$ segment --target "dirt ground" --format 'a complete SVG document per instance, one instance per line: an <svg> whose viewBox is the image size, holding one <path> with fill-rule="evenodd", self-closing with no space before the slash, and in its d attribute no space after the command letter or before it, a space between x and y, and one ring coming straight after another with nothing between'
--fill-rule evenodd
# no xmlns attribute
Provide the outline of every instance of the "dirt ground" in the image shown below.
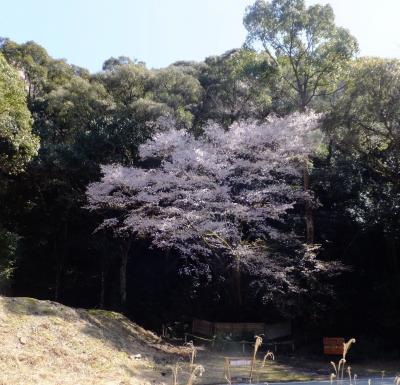
<svg viewBox="0 0 400 385"><path fill-rule="evenodd" d="M294 355L280 355L279 352L275 355L275 360L267 360L263 368L262 363L264 353L261 352L257 354L257 360L252 383L275 382L303 381L318 380L330 380L330 375L333 371L329 357L313 358L305 358ZM208 351L201 351L198 355L196 362L203 365L205 369L203 376L199 379L199 383L204 384L221 384L226 383L224 365L224 357L240 357L243 355L239 351L213 353ZM379 362L375 361L351 364L351 358L348 358L348 362L351 367L351 372L359 378L368 378L381 377L384 370L384 377L394 377L400 373L400 362L396 361L391 361ZM231 371L232 382L246 382L250 371L249 367L243 367L241 368L232 368ZM251 357L251 352L243 357Z"/></svg>
<svg viewBox="0 0 400 385"><path fill-rule="evenodd" d="M139 326L120 314L108 311L75 309L50 301L41 301L30 298L9 298L0 296L0 385L182 385L196 383L200 385L227 384L224 362L224 357L251 357L251 348L244 355L241 350L221 351L199 350L193 366L189 365L190 349L163 341L159 336ZM253 383L312 380L328 380L332 369L328 358L306 359L298 353L292 354L276 352L275 360L267 360L262 368L263 353L261 349L258 354L253 376ZM384 369L386 377L396 376L400 369L400 362L367 362L352 365L352 373L365 378L380 377ZM249 376L250 366L230 369L231 382L246 382ZM196 365L202 365L205 369L203 375L195 379L189 377ZM173 374L175 368L177 376L174 383ZM348 360L351 365L351 356Z"/></svg>

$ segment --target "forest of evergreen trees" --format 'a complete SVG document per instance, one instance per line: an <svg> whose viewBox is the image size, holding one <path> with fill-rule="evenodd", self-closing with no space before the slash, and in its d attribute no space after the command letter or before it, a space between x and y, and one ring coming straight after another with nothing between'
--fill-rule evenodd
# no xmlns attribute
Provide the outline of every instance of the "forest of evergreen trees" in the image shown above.
<svg viewBox="0 0 400 385"><path fill-rule="evenodd" d="M32 41L18 44L6 38L0 40L0 287L2 294L49 299L77 307L96 307L120 310L143 325L158 330L167 322L192 319L266 321L284 318L296 320L299 329L319 338L325 333L362 338L370 344L398 352L400 312L400 126L400 60L357 56L357 42L347 31L335 25L331 7L318 5L306 7L303 1L275 0L271 2L258 1L246 11L243 22L249 34L242 47L198 62L179 61L160 69L150 69L142 62L124 56L106 59L101 72L95 73L49 56L44 48ZM302 294L294 295L284 283L274 293L257 275L243 269L240 304L233 298L230 290L232 271L214 258L193 260L176 248L157 248L149 235L122 237L106 229L96 231L107 216L104 210L88 210L88 186L102 180L105 165L116 164L127 168L150 167L139 153L140 146L168 128L182 130L193 138L203 138L205 128L213 124L228 132L235 124L254 125L300 113L307 115L318 113L319 147L307 155L300 186L313 199L300 202L285 213L285 228L297 234L299 245L318 245L317 259L323 263L340 266L335 274L300 283ZM125 298L121 298L121 265L125 258ZM280 254L293 255L281 248ZM278 269L270 275L280 276Z"/></svg>

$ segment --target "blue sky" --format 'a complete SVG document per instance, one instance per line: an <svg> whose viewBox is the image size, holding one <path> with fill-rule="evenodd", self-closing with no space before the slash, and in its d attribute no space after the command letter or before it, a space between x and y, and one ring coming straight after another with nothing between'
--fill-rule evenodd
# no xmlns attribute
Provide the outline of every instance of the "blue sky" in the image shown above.
<svg viewBox="0 0 400 385"><path fill-rule="evenodd" d="M66 58L69 62L89 69L93 72L100 70L103 62L111 56L125 55L146 62L149 67L163 67L177 60L202 60L208 56L222 53L229 49L241 46L246 35L242 20L245 8L254 0L2 0L0 10L0 36L7 37L21 43L32 39L46 48L51 56L58 58ZM309 4L330 2L335 12L337 24L349 29L359 42L362 55L390 57L400 57L400 0L333 0L327 1L305 0Z"/></svg>

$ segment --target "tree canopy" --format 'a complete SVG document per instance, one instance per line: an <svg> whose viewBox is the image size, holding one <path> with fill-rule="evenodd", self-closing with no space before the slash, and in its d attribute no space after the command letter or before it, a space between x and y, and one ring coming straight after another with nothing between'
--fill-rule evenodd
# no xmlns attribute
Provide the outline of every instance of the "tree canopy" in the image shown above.
<svg viewBox="0 0 400 385"><path fill-rule="evenodd" d="M188 265L200 275L212 274L214 264L223 261L235 277L235 294L238 304L243 304L240 282L241 273L246 272L263 293L264 300L284 308L285 304L284 298L307 293L311 281L315 283L317 275L335 271L335 266L315 259L315 249L304 246L302 240L287 223L287 218L296 205L302 204L311 198L301 185L301 167L303 159L315 149L317 116L295 114L282 119L274 118L263 124L252 122L238 122L226 131L215 124L204 128L204 134L197 138L185 132L171 127L168 131L160 133L140 147L140 161L153 160L160 166L151 168L103 166L104 175L101 181L91 184L88 189L89 209L102 212L105 218L99 229L109 229L120 238L147 237L157 248L174 250L188 261Z"/></svg>
<svg viewBox="0 0 400 385"><path fill-rule="evenodd" d="M0 53L0 171L6 173L17 173L23 170L26 163L36 155L39 147L39 138L32 133L32 123L31 114L26 103L26 95L25 84L22 78L18 71L8 64Z"/></svg>
<svg viewBox="0 0 400 385"><path fill-rule="evenodd" d="M399 191L400 172L399 121L400 62L396 59L354 58L358 44L348 31L336 25L331 6L307 5L301 0L257 1L247 9L243 20L249 36L243 46L200 61L177 61L166 68L152 69L143 62L123 56L108 58L97 74L49 55L44 48L32 41L21 44L0 38L0 292L51 299L75 306L119 309L148 327L159 329L163 323L196 317L224 321L256 320L271 322L295 317L300 334L315 336L334 334L352 335L355 330L367 340L374 330L373 345L398 350L400 254Z"/></svg>
<svg viewBox="0 0 400 385"><path fill-rule="evenodd" d="M294 106L303 109L310 104L314 97L331 93L337 88L341 71L358 49L356 40L348 31L335 25L333 11L330 5L323 6L318 4L306 7L304 0L257 0L253 5L248 7L244 19L244 24L248 32L246 41L247 45L261 46L279 70L281 79L280 90Z"/></svg>

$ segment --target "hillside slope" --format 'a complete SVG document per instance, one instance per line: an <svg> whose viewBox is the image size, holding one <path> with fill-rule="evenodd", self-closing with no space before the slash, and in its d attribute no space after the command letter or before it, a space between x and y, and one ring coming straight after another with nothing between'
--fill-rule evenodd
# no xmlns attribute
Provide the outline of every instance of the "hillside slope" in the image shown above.
<svg viewBox="0 0 400 385"><path fill-rule="evenodd" d="M153 333L142 328L120 314L108 311L75 309L50 301L41 301L30 298L10 298L0 296L0 385L29 385L33 384L48 385L117 385L170 383L170 373L169 364L174 364L180 355L188 354L186 350L166 343Z"/></svg>

